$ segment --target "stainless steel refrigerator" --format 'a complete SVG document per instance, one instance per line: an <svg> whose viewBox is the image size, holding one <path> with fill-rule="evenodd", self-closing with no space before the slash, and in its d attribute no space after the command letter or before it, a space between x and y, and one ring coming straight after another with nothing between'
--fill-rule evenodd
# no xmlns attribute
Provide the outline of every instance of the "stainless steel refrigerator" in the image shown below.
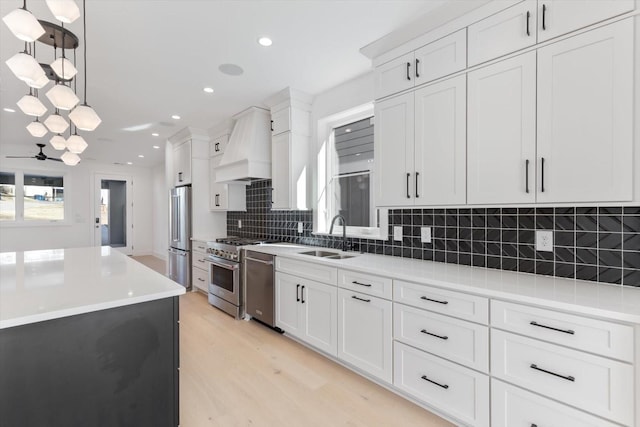
<svg viewBox="0 0 640 427"><path fill-rule="evenodd" d="M172 188L170 195L170 203L169 220L170 236L168 260L168 271L169 277L173 280L189 289L191 288L191 188L187 186Z"/></svg>

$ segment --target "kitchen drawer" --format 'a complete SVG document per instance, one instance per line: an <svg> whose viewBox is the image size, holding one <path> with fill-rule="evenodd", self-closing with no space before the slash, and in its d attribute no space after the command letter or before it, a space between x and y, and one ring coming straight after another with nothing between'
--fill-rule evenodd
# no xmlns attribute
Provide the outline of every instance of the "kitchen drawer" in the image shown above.
<svg viewBox="0 0 640 427"><path fill-rule="evenodd" d="M491 326L498 328L522 334L531 337L560 344L566 346L629 362L633 362L634 350L634 327L600 320L517 304L493 300L491 300Z"/></svg>
<svg viewBox="0 0 640 427"><path fill-rule="evenodd" d="M399 304L394 302L394 338L405 343L453 361L484 372L488 372L489 364L489 334L488 327Z"/></svg>
<svg viewBox="0 0 640 427"><path fill-rule="evenodd" d="M494 379L491 379L491 403L492 427L534 426L555 427L617 427L616 425L573 408L564 405Z"/></svg>
<svg viewBox="0 0 640 427"><path fill-rule="evenodd" d="M381 277L364 273L356 272L345 270L338 270L338 286L347 289L390 300L392 297L392 280L389 278Z"/></svg>
<svg viewBox="0 0 640 427"><path fill-rule="evenodd" d="M624 363L497 330L492 330L491 339L492 356L491 361L491 371L493 376L614 421L629 425L633 423L634 409L634 370L631 365Z"/></svg>
<svg viewBox="0 0 640 427"><path fill-rule="evenodd" d="M467 51L466 44L467 38L466 27L454 33L444 37L421 48L415 51L415 86L443 77L466 68Z"/></svg>
<svg viewBox="0 0 640 427"><path fill-rule="evenodd" d="M447 413L468 425L479 426L489 426L489 377L432 355L423 352L398 342L394 342L394 385L419 400Z"/></svg>
<svg viewBox="0 0 640 427"><path fill-rule="evenodd" d="M194 266L192 269L192 282L193 286L194 286L200 290L205 291L203 292L208 293L208 273L206 270L202 270Z"/></svg>
<svg viewBox="0 0 640 427"><path fill-rule="evenodd" d="M489 302L487 298L436 288L424 285L395 280L394 283L393 297L394 301L463 319L472 321L484 324L488 324L488 318Z"/></svg>
<svg viewBox="0 0 640 427"><path fill-rule="evenodd" d="M193 255L192 260L192 266L199 269L203 270L207 273L209 265L207 260L208 259L207 255L196 251L194 251L192 255Z"/></svg>
<svg viewBox="0 0 640 427"><path fill-rule="evenodd" d="M207 248L208 247L206 242L205 241L197 240L192 240L192 248L194 252L198 252L206 254Z"/></svg>
<svg viewBox="0 0 640 427"><path fill-rule="evenodd" d="M296 259L292 259L279 256L276 259L276 270L305 278L322 282L326 284L337 285L337 268L318 264L310 262L301 261Z"/></svg>

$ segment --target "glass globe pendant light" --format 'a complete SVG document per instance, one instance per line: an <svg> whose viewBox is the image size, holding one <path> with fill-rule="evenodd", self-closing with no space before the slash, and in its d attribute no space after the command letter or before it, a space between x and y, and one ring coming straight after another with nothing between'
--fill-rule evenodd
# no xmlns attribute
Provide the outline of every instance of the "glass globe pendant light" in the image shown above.
<svg viewBox="0 0 640 427"><path fill-rule="evenodd" d="M56 108L62 110L70 110L74 107L79 103L79 99L76 95L71 88L61 83L58 83L46 93L47 97Z"/></svg>
<svg viewBox="0 0 640 427"><path fill-rule="evenodd" d="M66 147L66 141L65 139L62 135L58 134L52 137L49 142L55 150L64 150Z"/></svg>
<svg viewBox="0 0 640 427"><path fill-rule="evenodd" d="M16 54L7 60L6 63L16 77L24 82L31 87L35 87L41 83L43 78L48 80L44 71L40 65L35 59L34 57L27 53L25 42L25 50Z"/></svg>
<svg viewBox="0 0 640 427"><path fill-rule="evenodd" d="M38 138L42 137L48 133L48 131L46 127L41 123L37 117L36 117L35 121L31 122L30 124L26 126L26 128L31 135Z"/></svg>
<svg viewBox="0 0 640 427"><path fill-rule="evenodd" d="M46 0L46 4L56 19L64 23L68 24L73 22L80 17L80 13L79 9L74 0Z"/></svg>
<svg viewBox="0 0 640 427"><path fill-rule="evenodd" d="M26 0L24 0L23 7L12 11L3 18L3 20L11 32L19 39L30 43L35 41L45 33L45 30L32 13L26 9Z"/></svg>
<svg viewBox="0 0 640 427"><path fill-rule="evenodd" d="M73 135L69 136L69 137L66 141L66 147L71 153L80 154L86 149L88 145L82 136L78 135L76 130Z"/></svg>
<svg viewBox="0 0 640 427"><path fill-rule="evenodd" d="M80 157L76 154L69 151L66 151L63 155L62 153L61 159L66 165L73 166L77 165L80 161Z"/></svg>
<svg viewBox="0 0 640 427"><path fill-rule="evenodd" d="M48 116L44 123L49 130L54 133L63 133L69 128L69 124L59 113L56 109L55 113Z"/></svg>
<svg viewBox="0 0 640 427"><path fill-rule="evenodd" d="M27 115L39 117L43 115L47 112L47 108L37 97L33 95L33 89L30 89L30 93L22 97L17 103L18 107Z"/></svg>

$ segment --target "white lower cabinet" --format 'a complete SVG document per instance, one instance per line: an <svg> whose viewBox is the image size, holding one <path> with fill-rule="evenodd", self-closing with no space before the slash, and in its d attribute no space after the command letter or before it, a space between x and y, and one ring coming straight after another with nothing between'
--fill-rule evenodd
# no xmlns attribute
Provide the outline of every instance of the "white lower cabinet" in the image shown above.
<svg viewBox="0 0 640 427"><path fill-rule="evenodd" d="M338 358L345 361L366 372L388 383L392 382L392 303L384 299L344 289L338 289Z"/></svg>
<svg viewBox="0 0 640 427"><path fill-rule="evenodd" d="M499 380L491 379L491 401L492 427L508 427L519 426L528 427L532 426L545 427L616 427L617 425L578 410L505 383Z"/></svg>
<svg viewBox="0 0 640 427"><path fill-rule="evenodd" d="M276 326L282 329L288 334L294 336L328 354L336 356L337 352L337 289L335 285L330 285L279 272L276 272Z"/></svg>
<svg viewBox="0 0 640 427"><path fill-rule="evenodd" d="M208 293L208 266L206 249L207 251L207 245L205 241L199 240L192 240L192 284L193 290L199 290L205 293Z"/></svg>
<svg viewBox="0 0 640 427"><path fill-rule="evenodd" d="M491 367L492 376L506 381L625 425L634 425L634 370L632 365L593 355L501 331L493 330L491 336L491 348L492 352Z"/></svg>
<svg viewBox="0 0 640 427"><path fill-rule="evenodd" d="M483 374L421 351L396 341L394 345L394 385L401 390L435 408L440 411L444 412L468 425L481 427L489 425L489 377Z"/></svg>

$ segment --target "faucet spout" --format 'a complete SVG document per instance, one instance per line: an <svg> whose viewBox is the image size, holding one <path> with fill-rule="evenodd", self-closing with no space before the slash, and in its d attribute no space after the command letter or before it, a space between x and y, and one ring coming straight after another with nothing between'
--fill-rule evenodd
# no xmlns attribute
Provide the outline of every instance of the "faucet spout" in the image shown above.
<svg viewBox="0 0 640 427"><path fill-rule="evenodd" d="M349 247L346 236L346 229L347 225L344 216L338 214L338 215L334 216L331 222L329 233L329 234L333 234L333 231L335 223L337 219L341 219L343 227L342 244L342 251L347 251Z"/></svg>

